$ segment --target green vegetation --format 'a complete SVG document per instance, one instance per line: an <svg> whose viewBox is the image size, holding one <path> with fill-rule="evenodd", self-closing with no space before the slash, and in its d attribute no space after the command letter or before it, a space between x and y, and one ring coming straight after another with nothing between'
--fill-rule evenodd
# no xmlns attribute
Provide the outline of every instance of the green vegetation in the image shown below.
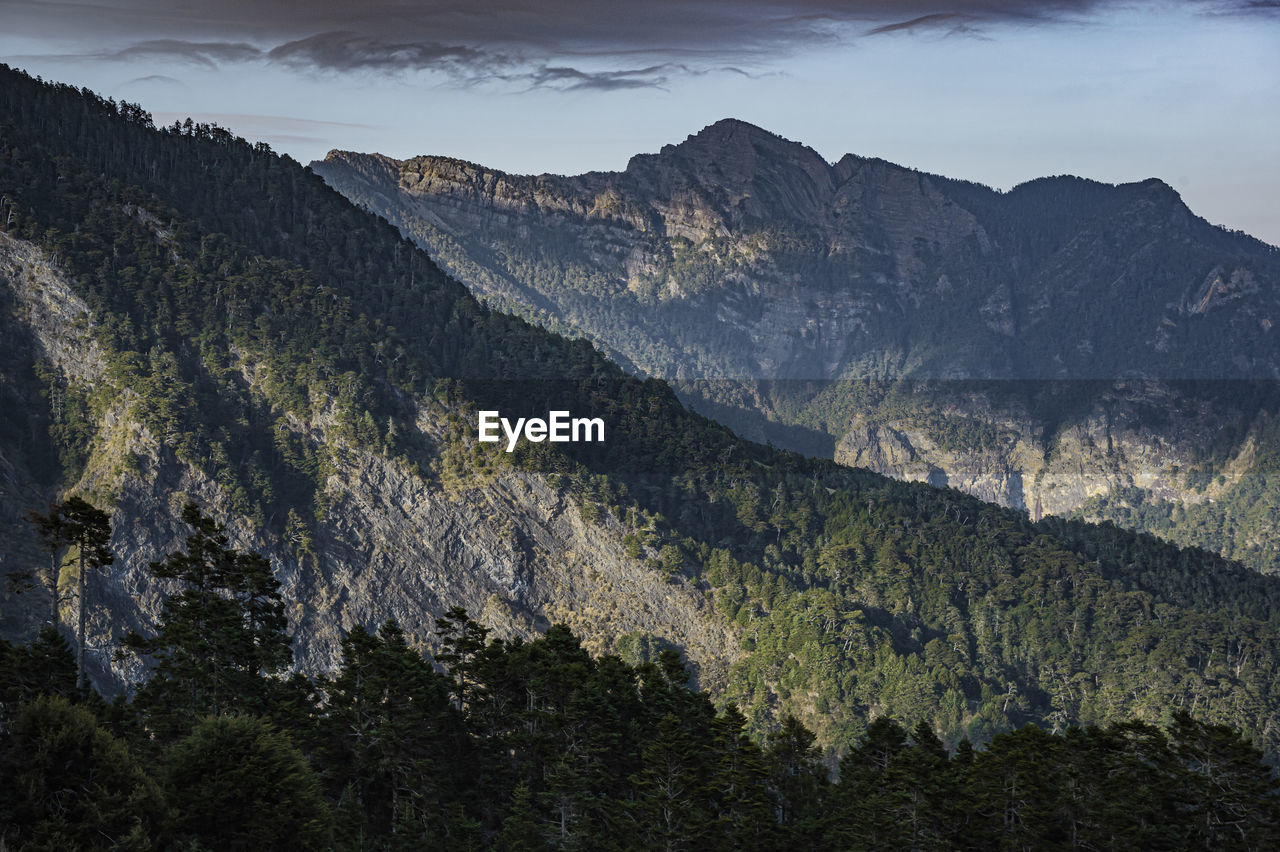
<svg viewBox="0 0 1280 852"><path fill-rule="evenodd" d="M1175 503L1134 488L1117 489L1084 505L1072 515L1079 518L1111 521L1126 527L1142 529L1181 546L1205 547L1267 574L1280 571L1280 541L1276 533L1276 519L1280 514L1280 419L1276 415L1280 410L1272 396L1277 387L1269 383L1259 386L1246 384L1243 390L1250 391L1250 403L1241 408L1224 407L1221 429L1212 451L1187 473L1189 482L1199 490L1198 499ZM1243 457L1233 470L1228 467L1226 452L1241 446Z"/></svg>
<svg viewBox="0 0 1280 852"><path fill-rule="evenodd" d="M184 516L194 529L186 549L153 566L157 576L179 580L150 645L169 649L132 702L103 703L70 686L71 659L65 644L39 650L0 643L0 771L12 782L0 787L0 842L22 848L411 849L656 849L1151 848L1268 849L1280 841L1280 787L1258 750L1232 730L1178 712L1164 728L1136 721L1049 733L1033 726L996 736L984 751L963 740L950 753L926 719L907 732L886 717L876 718L842 758L834 782L810 731L788 716L761 742L747 735L748 723L732 704L717 713L708 695L691 690L678 651L660 650L657 659L631 664L615 656L592 658L568 629L557 624L535 641L489 639L487 630L456 608L437 621L443 649L431 660L409 646L394 621L372 634L360 626L346 634L340 669L313 682L280 678L280 625L261 616L283 608L276 586L261 586L261 557L228 550L221 531L189 505ZM218 613L217 619L193 624L195 598Z"/></svg>
<svg viewBox="0 0 1280 852"><path fill-rule="evenodd" d="M584 335L623 366L670 381L689 405L744 434L807 454L830 457L855 418L922 435L939 449L983 466L992 452L1013 444L1020 425L1052 455L1063 431L1080 424L1119 382L1141 377L1177 385L1190 409L1214 405L1222 421L1216 435L1193 448L1184 490L1211 485L1260 412L1276 416L1280 349L1270 332L1280 277L1280 252L1245 235L1218 228L1190 214L1170 188L1155 180L1115 187L1068 176L1034 180L1007 193L852 156L831 169L833 189L798 202L790 193L810 180L789 170L801 162L814 172L828 168L815 153L739 123L734 132L752 139L750 160L722 163L714 131L631 163L625 172L568 178L507 176L468 164L462 177L436 157L399 163L401 172L361 168L370 158L344 153L314 167L351 200L388 219L479 293L547 328ZM1277 468L1269 465L1236 494L1187 508L1185 521L1150 493L1138 508L1133 494L1115 495L1078 511L1276 571L1280 540L1268 520ZM1141 423L1159 442L1184 426L1181 414L1155 405L1143 409ZM969 388L1007 403L1013 427L965 410ZM435 170L438 178L420 187L418 174Z"/></svg>
<svg viewBox="0 0 1280 852"><path fill-rule="evenodd" d="M822 746L844 751L861 742L870 720L884 715L909 725L928 717L947 746L1039 724L1054 731L1133 718L1154 724L1175 707L1242 732L1271 756L1279 753L1276 632L1280 627L1280 583L1219 558L1105 527L1042 522L952 493L901 483L749 443L681 407L668 385L627 376L584 341L569 341L481 306L385 222L360 212L298 165L213 127L187 124L158 130L141 109L0 71L0 218L10 234L37 242L54 258L92 309L115 395L177 457L209 475L253 528L292 542L298 562L313 568L313 533L325 517L324 484L336 456L354 446L395 458L446 494L510 467L534 473L573 496L586 520L616 520L660 578L708 594L716 609L707 619L742 636L743 650L717 703L736 703L753 733L774 730L789 713L813 730ZM158 654L160 680L185 677L183 698L155 693L153 714L177 704L180 718L149 723L175 737L182 714L267 713L274 697L254 694L247 678L285 665L269 573L259 564L250 586L224 586L223 569L201 559L165 568L189 588L139 648ZM604 418L608 442L524 446L512 455L479 448L469 427L478 408L518 418L563 408ZM249 634L209 635L240 650L229 658L219 644L187 657L196 601L228 595L265 606ZM564 768L564 793L527 780L521 813L571 792L582 780ZM429 823L448 811L398 801L383 823ZM211 604L210 615L225 627L229 613ZM426 773L411 753L404 772ZM514 780L500 801L514 800L521 783ZM136 703L146 710L153 688L146 687ZM343 759L383 764L363 752ZM893 394L869 383L867 395Z"/></svg>

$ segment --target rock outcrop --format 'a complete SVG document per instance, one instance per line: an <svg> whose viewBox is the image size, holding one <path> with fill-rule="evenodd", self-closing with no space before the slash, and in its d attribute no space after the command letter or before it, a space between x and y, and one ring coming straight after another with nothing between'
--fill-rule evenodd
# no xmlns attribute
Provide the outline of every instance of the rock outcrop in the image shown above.
<svg viewBox="0 0 1280 852"><path fill-rule="evenodd" d="M629 557L620 540L628 531L608 512L589 522L575 501L540 475L511 471L449 489L393 460L333 436L327 422L293 424L331 447L332 471L323 487L327 509L307 553L237 515L217 482L182 460L136 416L137 394L114 381L95 338L91 312L40 249L0 233L0 290L12 307L2 319L10 331L29 339L50 384L78 386L96 394L88 458L76 482L63 485L113 508L112 564L91 580L89 660L94 684L108 693L141 675L137 661L113 659L118 637L155 619L170 588L150 574L148 563L182 547L187 531L178 519L183 502L193 500L227 527L234 546L261 552L272 561L288 602L297 665L312 675L338 666L341 636L355 624L372 628L394 617L414 643L423 648L434 646L434 618L460 605L498 635L531 638L558 621L570 625L594 654L611 652L620 636L639 632L663 639L682 650L702 685L713 690L724 685L729 666L741 656L739 630L728 624L696 585L667 582L643 557ZM42 509L62 489L0 456L0 500L9 558L29 564L42 557L24 513ZM23 636L50 611L46 593L32 591L22 608L7 608L6 635ZM423 406L417 424L424 434L438 433L440 412ZM73 619L74 601L64 601L63 620ZM241 370L252 377L255 365L245 362Z"/></svg>
<svg viewBox="0 0 1280 852"><path fill-rule="evenodd" d="M851 154L830 165L813 150L737 120L724 120L656 153L634 156L623 173L515 176L454 160L427 156L400 161L338 151L311 167L346 196L389 219L475 292L553 328L584 335L625 366L672 381L688 404L755 438L899 477L953 487L1031 513L1139 519L1095 510L1109 500L1196 507L1230 540L1236 527L1225 520L1233 481L1266 473L1247 470L1249 425L1274 408L1271 390L1229 402L1187 386L1190 381L1274 383L1280 375L1280 341L1271 331L1280 314L1280 252L1246 236L1213 227L1188 210L1172 187L1156 179L1116 187L1071 177L1042 178L1005 193ZM840 390L850 382L907 383L929 423ZM1006 382L990 399L963 391L973 381ZM1240 555L1233 545L1195 535L1185 541ZM1000 438L980 443L940 439L976 431ZM1239 536L1276 537L1254 524ZM1250 563L1266 571L1277 567L1259 556ZM1214 419L1236 423L1225 438Z"/></svg>

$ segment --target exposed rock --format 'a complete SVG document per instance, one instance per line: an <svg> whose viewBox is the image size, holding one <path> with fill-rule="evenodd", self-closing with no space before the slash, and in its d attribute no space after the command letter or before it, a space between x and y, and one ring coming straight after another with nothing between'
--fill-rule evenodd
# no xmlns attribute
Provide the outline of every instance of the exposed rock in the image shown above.
<svg viewBox="0 0 1280 852"><path fill-rule="evenodd" d="M557 621L569 624L593 653L608 653L619 636L641 630L681 648L702 686L714 689L724 684L729 666L741 656L739 635L690 583L668 583L641 558L628 558L620 539L628 531L608 513L589 523L573 500L539 476L511 471L448 490L402 465L331 436L328 422L292 423L330 445L333 470L324 487L329 508L316 530L316 559L236 517L219 485L179 458L133 414L138 398L129 388L112 386L88 310L38 249L0 234L0 283L16 301L18 326L32 337L40 357L65 378L99 389L110 387L109 402L97 415L90 458L77 482L66 489L114 506L112 548L117 561L91 580L90 663L94 685L108 692L141 675L137 661L112 659L118 637L131 628L146 628L173 589L152 577L147 565L182 546L188 531L178 519L184 501L193 500L227 528L234 547L259 551L271 559L288 605L297 667L312 674L332 670L339 662L341 636L354 625L375 626L394 617L417 646L432 646L435 617L460 604L499 635L533 637ZM8 517L43 506L57 495L31 481L30 474L0 456L0 508ZM16 524L15 542L27 562L38 552L31 529ZM417 425L426 433L438 431L437 412L423 407ZM6 634L21 635L30 624L4 624ZM73 602L66 602L62 621L71 623ZM256 366L244 363L241 368L252 378Z"/></svg>
<svg viewBox="0 0 1280 852"><path fill-rule="evenodd" d="M633 157L624 172L565 176L515 176L460 161L427 156L404 160L337 152L312 167L342 193L388 218L474 291L546 325L585 335L627 367L676 382L687 404L755 437L804 452L835 449L836 460L902 478L954 487L1037 515L1079 512L1128 488L1175 505L1207 505L1240 480L1245 449L1263 439L1242 431L1261 411L1246 400L1215 412L1213 402L1179 384L1190 379L1270 382L1280 378L1280 339L1269 333L1280 312L1280 252L1242 234L1225 231L1198 219L1169 185L1155 178L1115 187L1073 177L1038 178L1006 193L849 154L831 165L810 148L731 118L712 125L676 145ZM931 381L930 424L838 398L841 381ZM973 379L1031 383L984 398L956 397L948 383ZM1098 381L1085 401L1055 402L1054 384ZM1000 440L977 445L938 438L979 427ZM1244 422L1228 448L1218 439L1215 418ZM1232 537L1238 526L1219 519L1207 525Z"/></svg>

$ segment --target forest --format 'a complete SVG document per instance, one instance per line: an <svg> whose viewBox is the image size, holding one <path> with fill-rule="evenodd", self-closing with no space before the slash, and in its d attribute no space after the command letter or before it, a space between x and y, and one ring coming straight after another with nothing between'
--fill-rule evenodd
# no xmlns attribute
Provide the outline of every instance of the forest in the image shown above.
<svg viewBox="0 0 1280 852"><path fill-rule="evenodd" d="M154 669L129 700L106 704L78 686L69 646L48 631L5 645L5 760L27 780L9 787L4 807L23 838L109 818L61 811L59 791L100 779L40 781L58 762L41 732L57 730L122 774L85 809L116 807L111 837L189 838L218 849L238 841L198 838L235 823L199 816L217 765L185 777L180 767L220 758L232 742L260 747L288 790L309 802L287 807L314 822L270 821L345 844L395 845L398 830L451 837L447 844L546 843L773 844L781 831L821 844L902 846L900 831L953 832L942 844L1048 848L1085 836L1094 848L1130 848L1131 831L1155 848L1177 846L1162 830L1225 846L1230 832L1272 831L1267 761L1278 755L1280 582L1217 556L1102 525L1028 517L950 491L908 484L748 442L682 407L666 383L629 376L582 340L569 340L483 306L384 221L355 208L296 163L211 125L156 127L142 109L0 68L0 229L43 250L89 307L106 370L96 386L60 374L4 338L0 440L46 493L62 493L78 481L99 423L119 398L166 451L216 484L233 516L286 548L292 570L319 571L314 542L330 511L326 483L340 455L360 451L395 460L437 493L455 494L496 473L529 475L571 498L584 523L620 529L623 548L658 578L706 596L709 623L734 635L741 651L714 697L690 690L681 662L643 635L628 640L633 659L591 658L563 628L523 641L492 639L459 612L445 620L434 665L393 626L344 625L346 661L340 671L289 677L288 629L269 568L247 554L228 555L214 524L194 514L195 552L160 562L168 582L183 585L151 629L125 643ZM608 442L520 447L510 455L474 441L476 410L528 416L562 408L603 418ZM1194 757L1219 745L1249 768L1251 804L1209 805L1218 756ZM1078 792L1050 783L1023 812L998 795L1077 774ZM892 795L873 815L831 804L858 782L850 803ZM189 622L197 601L219 617L227 636ZM1113 806L1147 821L1097 827ZM618 825L673 832L635 840ZM661 804L680 778L681 805ZM941 793L910 786L927 774ZM864 773L850 755L879 760ZM83 495L109 509L111 495Z"/></svg>
<svg viewBox="0 0 1280 852"><path fill-rule="evenodd" d="M121 652L147 655L150 675L110 702L77 683L77 666L67 639L50 624L29 644L0 646L0 843L15 849L589 849L593 850L762 849L1272 849L1280 842L1280 785L1258 749L1232 730L1177 711L1161 726L1130 720L1051 733L1032 725L997 735L981 749L964 739L948 750L927 717L909 728L879 716L832 767L805 726L789 716L763 738L752 737L741 711L692 689L678 651L661 649L652 660L589 656L570 630L558 624L533 641L495 639L458 607L437 619L440 650L432 657L409 645L394 620L373 632L357 626L345 635L341 668L317 679L288 675L290 644L279 587L265 558L231 549L221 528L189 503L182 515L191 530L185 547L150 568L177 585L148 633L125 636ZM76 507L57 506L50 514L66 527ZM103 513L90 524L110 533Z"/></svg>

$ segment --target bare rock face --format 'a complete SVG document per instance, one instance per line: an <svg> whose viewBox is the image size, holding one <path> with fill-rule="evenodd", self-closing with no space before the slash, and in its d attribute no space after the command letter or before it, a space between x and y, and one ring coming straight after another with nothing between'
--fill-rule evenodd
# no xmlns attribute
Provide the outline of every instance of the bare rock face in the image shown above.
<svg viewBox="0 0 1280 852"><path fill-rule="evenodd" d="M1191 543L1238 555L1231 541L1262 536L1224 518L1245 479L1251 516L1266 514L1253 493L1267 475L1245 463L1274 436L1249 429L1273 404L1230 402L1183 387L1189 381L1275 382L1280 376L1280 252L1255 240L1211 226L1194 215L1171 187L1157 178L1115 187L1073 177L1039 178L1005 193L851 154L831 164L803 145L730 118L655 153L634 156L623 173L512 176L471 163L427 156L402 161L337 151L311 167L347 197L387 217L470 289L539 323L586 336L630 370L672 380L688 405L756 438L900 478L953 487L1030 513L1106 517L1142 528L1152 518L1130 502L1199 511ZM849 381L928 383L937 398L924 404L929 422L840 396L839 384ZM1010 382L1014 388L977 396L948 389L972 381ZM1088 400L1052 388L1094 382ZM1225 439L1213 419L1235 423ZM1255 567L1276 567L1259 555Z"/></svg>
<svg viewBox="0 0 1280 852"><path fill-rule="evenodd" d="M836 448L835 460L902 479L956 488L990 502L1020 509L1037 519L1046 515L1079 516L1094 520L1113 519L1116 508L1163 507L1163 511L1198 512L1209 518L1232 512L1242 493L1266 494L1266 471L1259 467L1259 447L1274 446L1274 418L1265 412L1252 415L1250 407L1214 404L1177 385L1147 381L1119 382L1084 397L1088 403L1066 420L1051 423L1019 401L996 401L999 383L989 383L990 395L969 388L964 394L933 391L921 395L934 409L902 418L856 416ZM1247 548L1272 553L1280 543L1271 524L1244 529L1245 518L1234 519L1241 529L1231 554L1268 573L1280 569L1273 559L1247 560ZM1213 475L1205 473L1211 458ZM1189 536L1183 543L1200 543Z"/></svg>
<svg viewBox="0 0 1280 852"><path fill-rule="evenodd" d="M917 301L934 286L918 254L923 240L937 252L970 238L983 247L991 241L973 214L950 201L930 177L880 161L847 156L833 167L811 149L736 120L724 120L659 153L633 157L624 173L590 173L575 177L510 175L453 159L426 156L395 163L377 155L334 152L311 168L359 203L389 218L477 293L552 322L578 328L628 364L667 378L831 378L839 375L870 340L877 346L900 317L903 300ZM708 328L732 345L709 347Z"/></svg>
<svg viewBox="0 0 1280 852"><path fill-rule="evenodd" d="M323 488L327 509L309 554L237 516L219 485L179 458L136 417L137 394L116 384L96 342L90 312L38 249L0 234L0 287L11 307L3 319L10 331L26 335L51 377L95 395L91 448L79 480L64 489L40 481L27 467L0 456L0 512L4 513L6 558L28 564L42 557L31 528L21 519L65 493L83 494L100 505L113 505L113 564L90 579L89 660L94 685L109 693L142 676L139 662L113 658L119 636L130 629L146 629L174 589L152 577L148 564L183 546L188 531L179 519L183 503L193 501L226 527L235 547L261 552L271 560L287 601L297 667L313 675L338 666L341 637L355 624L372 628L393 617L417 646L432 647L435 618L454 606L462 606L498 635L532 638L553 623L568 623L593 653L609 653L620 636L640 630L682 648L702 686L713 689L724 684L729 666L741 656L739 633L714 610L701 590L687 583L668 583L642 558L629 558L620 538L628 531L607 512L589 523L578 504L542 477L513 471L444 487L440 482L334 436L327 421L291 424L328 445L333 468ZM24 635L50 611L46 593L32 591L22 606L6 607L5 635ZM417 424L425 435L438 434L440 411L423 406ZM61 620L72 624L74 602L65 602ZM244 375L253 377L254 364L242 364Z"/></svg>

